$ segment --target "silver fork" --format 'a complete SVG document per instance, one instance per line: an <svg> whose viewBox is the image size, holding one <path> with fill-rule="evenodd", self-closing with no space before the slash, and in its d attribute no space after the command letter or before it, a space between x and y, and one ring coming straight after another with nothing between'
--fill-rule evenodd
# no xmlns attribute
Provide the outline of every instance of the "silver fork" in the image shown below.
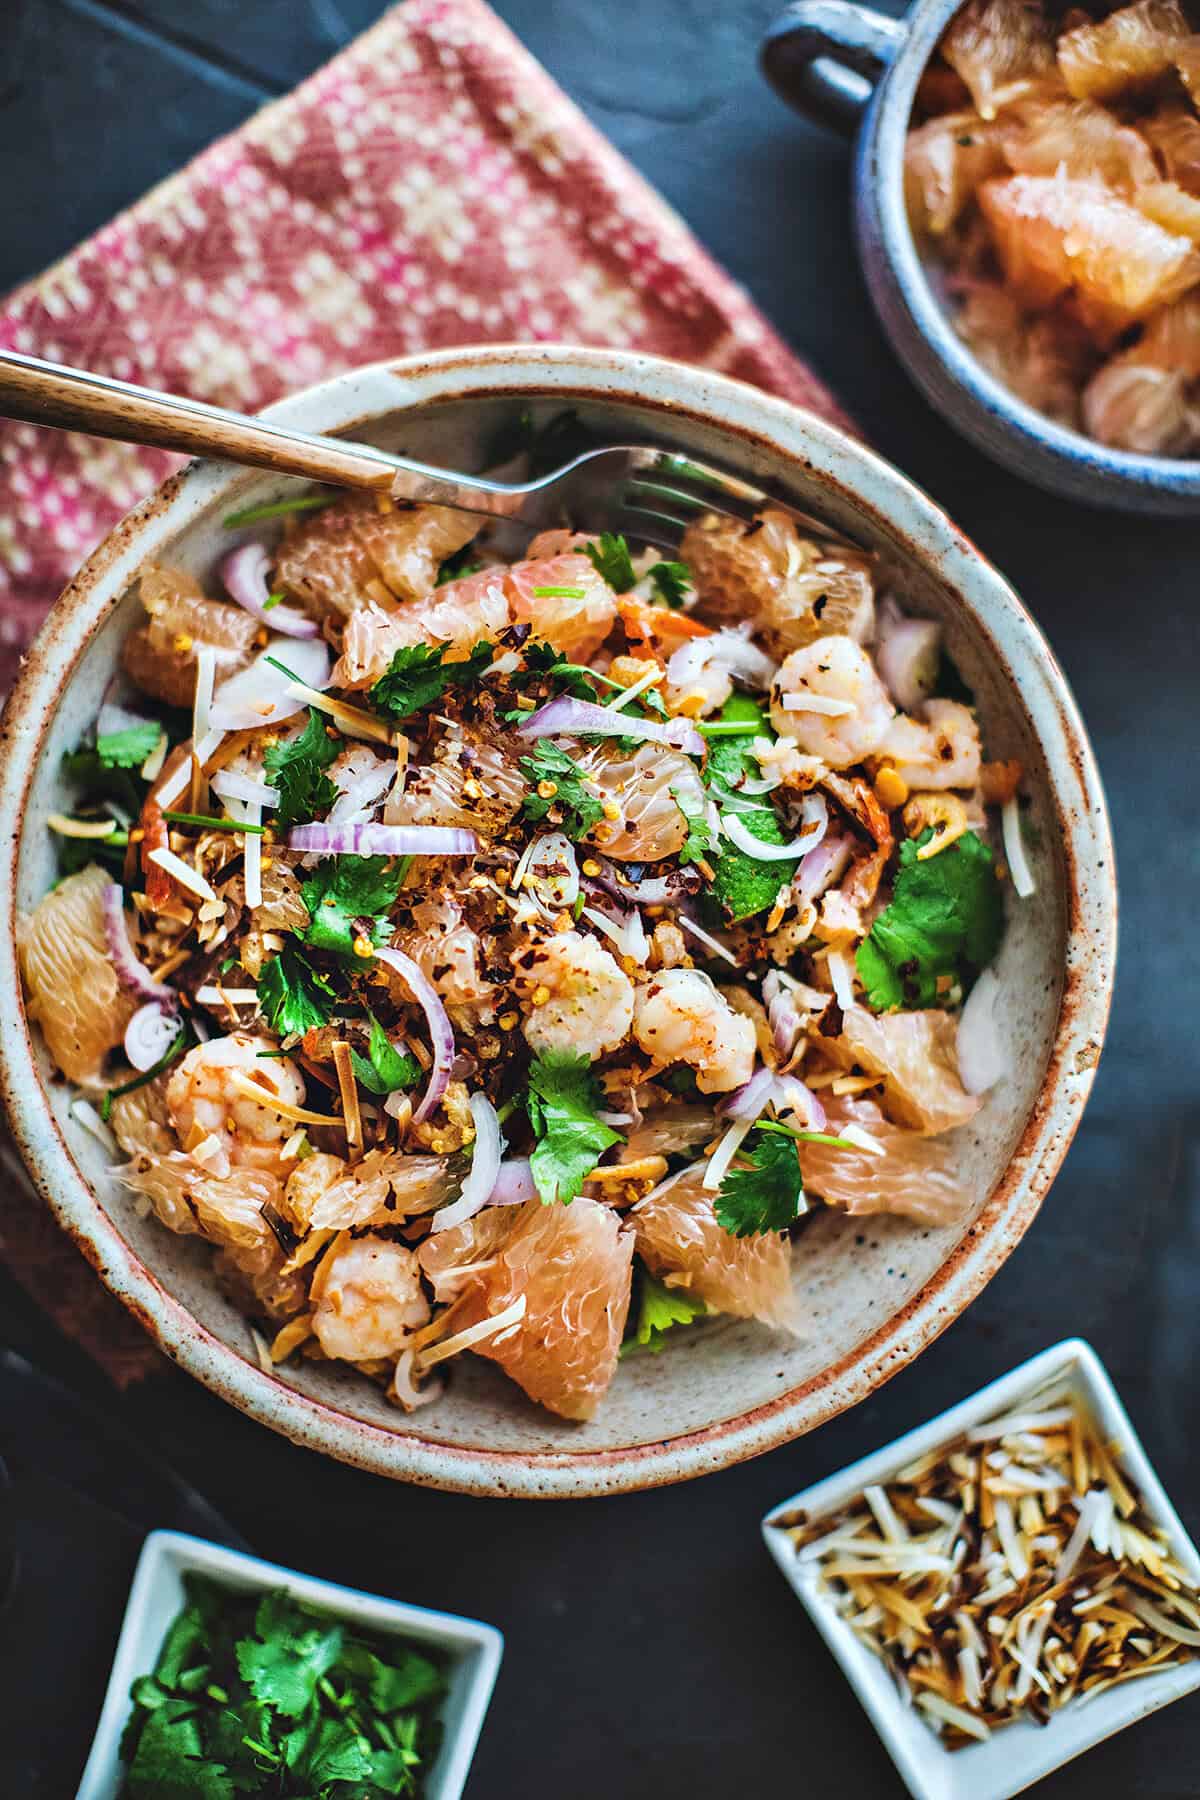
<svg viewBox="0 0 1200 1800"><path fill-rule="evenodd" d="M594 531L620 532L663 548L676 548L689 523L710 512L749 523L765 505L785 508L803 529L829 541L838 538L828 525L737 476L686 455L650 446L605 447L585 452L550 473L530 482L512 483L442 469L366 445L298 431L229 410L0 349L0 414L27 422L222 459L342 487L370 490L406 502L439 504L521 524L533 532L562 525Z"/></svg>

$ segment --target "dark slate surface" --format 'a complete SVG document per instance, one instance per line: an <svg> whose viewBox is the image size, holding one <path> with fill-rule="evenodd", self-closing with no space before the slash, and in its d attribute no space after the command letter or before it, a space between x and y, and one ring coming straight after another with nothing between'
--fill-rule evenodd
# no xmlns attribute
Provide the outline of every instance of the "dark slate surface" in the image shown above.
<svg viewBox="0 0 1200 1800"><path fill-rule="evenodd" d="M500 0L500 11L590 115L664 192L800 350L813 359L886 453L932 491L1012 578L1046 629L1090 723L1112 800L1123 891L1123 961L1109 1042L1085 1124L1043 1214L984 1297L913 1367L853 1413L766 1459L676 1491L556 1507L482 1502L389 1486L292 1449L174 1374L120 1403L120 1413L262 1552L317 1573L491 1619L504 1628L509 1649L471 1784L472 1795L659 1800L733 1793L895 1796L901 1786L854 1700L760 1548L756 1521L772 1502L875 1447L1065 1334L1087 1335L1107 1362L1190 1529L1200 1531L1200 1465L1193 1384L1200 1334L1200 1173L1196 1068L1197 686L1195 592L1200 526L1116 520L1048 499L992 468L930 414L891 359L870 314L848 237L846 147L795 121L758 81L753 55L771 0L662 0L654 7L589 0ZM369 0L6 0L0 87L0 287L32 273L267 97L288 87L379 12ZM1046 1797L1200 1795L1200 1701L1170 1708L1045 1783ZM101 1383L10 1287L0 1285L0 1331L99 1403L112 1404ZM63 1629L72 1603L60 1586L45 1590L46 1634ZM0 1741L0 1791L27 1790L10 1764ZM7 1640L0 1620L0 1659L29 1651Z"/></svg>

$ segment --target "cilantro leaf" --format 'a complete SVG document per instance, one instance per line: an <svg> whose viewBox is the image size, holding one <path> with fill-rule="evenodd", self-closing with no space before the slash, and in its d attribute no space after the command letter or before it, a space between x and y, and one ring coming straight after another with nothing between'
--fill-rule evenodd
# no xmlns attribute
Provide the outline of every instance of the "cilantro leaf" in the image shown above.
<svg viewBox="0 0 1200 1800"><path fill-rule="evenodd" d="M579 839L603 817L603 803L587 786L583 773L573 759L549 740L539 741L531 754L520 758L520 767L530 782L532 790L522 801L522 815L531 822L540 822L553 811L562 815L562 830L573 839ZM542 783L553 786L555 792L543 796L537 790Z"/></svg>
<svg viewBox="0 0 1200 1800"><path fill-rule="evenodd" d="M421 1068L415 1058L397 1051L374 1015L370 1015L371 1027L367 1058L352 1048L351 1060L356 1078L369 1092L380 1095L411 1088L420 1080Z"/></svg>
<svg viewBox="0 0 1200 1800"><path fill-rule="evenodd" d="M441 562L436 575L435 586L439 586L451 581L460 579L480 571L487 565L477 558L475 541L473 539Z"/></svg>
<svg viewBox="0 0 1200 1800"><path fill-rule="evenodd" d="M565 659L550 644L540 641L531 641L524 646L522 654L526 669L532 672L549 676L562 684L563 689L574 697L596 702L599 697L595 673L589 669Z"/></svg>
<svg viewBox="0 0 1200 1800"><path fill-rule="evenodd" d="M679 863L683 865L698 863L707 860L713 852L713 832L704 811L691 809L675 787L669 789L688 827L687 837L678 857Z"/></svg>
<svg viewBox="0 0 1200 1800"><path fill-rule="evenodd" d="M434 1663L415 1652L405 1652L396 1663L386 1663L377 1657L371 1656L370 1697L372 1706L381 1713L390 1713L404 1709L441 1694L445 1686L444 1677Z"/></svg>
<svg viewBox="0 0 1200 1800"><path fill-rule="evenodd" d="M657 592L666 605L673 609L681 608L688 594L694 585L689 566L682 561L661 561L651 566L647 573Z"/></svg>
<svg viewBox="0 0 1200 1800"><path fill-rule="evenodd" d="M324 772L339 753L340 743L327 734L323 714L310 707L307 725L298 739L269 746L264 753L264 769L272 785L279 789L281 798L276 813L277 824L284 826L312 819L316 812L328 809L337 798L338 789Z"/></svg>
<svg viewBox="0 0 1200 1800"><path fill-rule="evenodd" d="M493 662L494 646L486 641L480 641L465 659L446 663L446 647L421 644L402 646L394 654L388 669L369 690L368 699L375 708L398 720L406 719L439 699L452 686L470 685Z"/></svg>
<svg viewBox="0 0 1200 1800"><path fill-rule="evenodd" d="M799 1215L804 1190L796 1142L790 1137L755 1130L750 1134L738 1155L750 1164L749 1168L731 1168L724 1178L713 1207L718 1221L725 1230L737 1238L786 1230Z"/></svg>
<svg viewBox="0 0 1200 1800"><path fill-rule="evenodd" d="M682 1288L669 1288L643 1266L638 1270L636 1323L622 1348L622 1355L633 1354L639 1349L646 1349L655 1355L664 1348L667 1331L676 1324L688 1324L707 1314L708 1308L704 1302L695 1298Z"/></svg>
<svg viewBox="0 0 1200 1800"><path fill-rule="evenodd" d="M729 923L746 919L772 906L781 890L791 881L799 862L761 861L723 840L715 870L713 893ZM707 768L714 796L719 800L735 791L746 776L757 777L760 769L750 750L755 736L775 737L760 704L747 696L735 694L726 702L718 716L721 722L745 724L745 734L735 732L709 740ZM768 801L750 811L739 808L738 815L747 832L766 843L782 844L788 841L773 806Z"/></svg>
<svg viewBox="0 0 1200 1800"><path fill-rule="evenodd" d="M636 584L636 577L626 540L622 535L605 532L601 534L597 542L589 543L583 548L599 574L617 594L629 592Z"/></svg>
<svg viewBox="0 0 1200 1800"><path fill-rule="evenodd" d="M344 1781L355 1782L371 1776L374 1760L369 1746L349 1722L336 1719L325 1719L307 1746L304 1771L306 1780L323 1791L327 1784Z"/></svg>
<svg viewBox="0 0 1200 1800"><path fill-rule="evenodd" d="M929 834L902 842L891 902L877 918L857 954L856 963L869 1005L879 1012L900 1007L921 1008L939 1004L952 983L966 983L995 956L1003 929L1003 903L991 850L971 831L930 859L919 861L917 852L929 839Z"/></svg>
<svg viewBox="0 0 1200 1800"><path fill-rule="evenodd" d="M258 980L258 1004L272 1031L282 1038L301 1035L328 1022L337 997L327 978L313 969L306 959L286 943L280 953L265 964Z"/></svg>
<svg viewBox="0 0 1200 1800"><path fill-rule="evenodd" d="M543 1203L570 1202L580 1193L584 1179L596 1165L603 1151L622 1140L618 1134L596 1117L602 1105L601 1091L585 1056L554 1050L542 1058L535 1058L530 1065L526 1110L538 1141L530 1160L534 1182Z"/></svg>
<svg viewBox="0 0 1200 1800"><path fill-rule="evenodd" d="M149 719L114 732L98 735L96 741L96 753L101 764L106 769L138 768L154 751L162 734L162 727L155 721Z"/></svg>
<svg viewBox="0 0 1200 1800"><path fill-rule="evenodd" d="M299 1718L313 1701L318 1681L336 1664L343 1650L344 1631L340 1625L325 1627L315 1624L297 1633L296 1627L304 1619L283 1595L272 1593L265 1596L255 1616L256 1636L239 1639L235 1648L238 1671L258 1701L289 1717Z"/></svg>
<svg viewBox="0 0 1200 1800"><path fill-rule="evenodd" d="M199 1725L190 1703L171 1700L147 1714L128 1770L127 1787L134 1800L147 1800L234 1800L234 1788L225 1767L205 1757Z"/></svg>
<svg viewBox="0 0 1200 1800"><path fill-rule="evenodd" d="M404 873L393 858L341 856L322 861L301 884L301 895L310 914L310 923L300 935L308 946L346 958L355 958L354 941L364 934L377 944L386 941L391 929L388 911L397 898Z"/></svg>

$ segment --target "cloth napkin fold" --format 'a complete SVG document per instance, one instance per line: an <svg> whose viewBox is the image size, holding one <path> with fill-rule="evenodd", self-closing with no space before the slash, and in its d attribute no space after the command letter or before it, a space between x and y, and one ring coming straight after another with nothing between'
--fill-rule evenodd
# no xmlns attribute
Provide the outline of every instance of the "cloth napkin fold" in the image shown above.
<svg viewBox="0 0 1200 1800"><path fill-rule="evenodd" d="M268 106L0 306L0 343L17 350L249 411L335 372L377 359L467 342L561 340L653 351L737 376L840 421L837 405L669 208L583 116L481 0L406 0L289 96ZM108 529L177 464L169 454L5 423L0 426L0 691L5 691L51 600ZM0 1146L9 1195L0 1214L0 1251L41 1304L122 1382L154 1366L158 1352L102 1288L20 1177L8 1144Z"/></svg>

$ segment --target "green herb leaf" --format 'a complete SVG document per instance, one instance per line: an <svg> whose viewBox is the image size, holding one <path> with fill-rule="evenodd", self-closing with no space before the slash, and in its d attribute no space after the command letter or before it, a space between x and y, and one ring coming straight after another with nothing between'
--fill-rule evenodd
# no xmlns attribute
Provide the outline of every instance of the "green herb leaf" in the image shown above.
<svg viewBox="0 0 1200 1800"><path fill-rule="evenodd" d="M603 1104L601 1091L586 1057L568 1052L548 1052L546 1056L532 1060L525 1107L538 1142L531 1156L531 1171L542 1203L569 1202L580 1193L584 1179L595 1168L603 1151L621 1141L620 1135L597 1118Z"/></svg>
<svg viewBox="0 0 1200 1800"><path fill-rule="evenodd" d="M796 871L799 862L759 861L723 839L712 890L728 923L738 922L770 908ZM739 732L709 739L707 770L711 787L718 804L736 790L745 777L758 778L760 769L750 750L755 736L775 737L761 706L749 697L735 694L724 704L718 719L722 725L742 727ZM760 807L737 813L747 832L766 843L782 844L788 841L773 806L766 802Z"/></svg>
<svg viewBox="0 0 1200 1800"><path fill-rule="evenodd" d="M128 1771L127 1788L134 1800L234 1800L235 1789L225 1766L210 1761L204 1752L199 1725L190 1703L171 1699L146 1715Z"/></svg>
<svg viewBox="0 0 1200 1800"><path fill-rule="evenodd" d="M356 955L354 945L357 938L366 934L375 945L386 941L391 929L388 913L399 892L403 874L395 860L384 857L358 857L346 855L323 860L301 884L301 895L310 914L310 923L300 935L305 945L352 960Z"/></svg>
<svg viewBox="0 0 1200 1800"><path fill-rule="evenodd" d="M296 1633L298 1615L284 1595L268 1594L261 1602L255 1619L256 1637L239 1639L236 1649L237 1666L241 1676L259 1702L289 1717L300 1717L313 1701L318 1682L337 1662L343 1650L344 1630L339 1626L314 1626Z"/></svg>
<svg viewBox="0 0 1200 1800"><path fill-rule="evenodd" d="M227 515L223 522L226 529L237 529L257 523L297 513L320 510L334 504L337 496L329 494L325 495L306 495L252 507Z"/></svg>
<svg viewBox="0 0 1200 1800"><path fill-rule="evenodd" d="M675 609L681 608L694 585L689 565L680 561L659 561L648 570L648 575L658 594L668 607Z"/></svg>
<svg viewBox="0 0 1200 1800"><path fill-rule="evenodd" d="M310 821L317 812L328 810L337 798L338 790L325 772L341 750L340 740L330 738L326 732L324 715L310 706L307 724L298 738L267 747L263 758L264 768L270 784L280 791L280 801L276 811L276 821L281 826Z"/></svg>
<svg viewBox="0 0 1200 1800"><path fill-rule="evenodd" d="M917 840L903 841L891 902L878 917L857 953L856 962L869 1005L879 1012L896 1008L923 1008L944 1003L946 990L955 982L965 987L995 956L1003 929L1002 895L991 850L971 831L930 859L918 860L917 852L932 836L928 831Z"/></svg>
<svg viewBox="0 0 1200 1800"><path fill-rule="evenodd" d="M597 571L612 589L619 594L628 593L635 585L637 579L626 540L622 535L604 532L596 542L585 545L585 551Z"/></svg>
<svg viewBox="0 0 1200 1800"><path fill-rule="evenodd" d="M522 656L527 670L539 674L545 674L560 683L563 689L574 697L594 701L599 698L596 682L606 680L588 668L563 659L551 645L540 641L530 641L523 647ZM515 713L514 717L527 716Z"/></svg>
<svg viewBox="0 0 1200 1800"><path fill-rule="evenodd" d="M540 822L554 810L562 815L562 830L573 839L579 839L603 817L603 803L587 785L583 773L570 756L547 738L538 742L532 753L520 758L520 766L533 790L522 801L522 815L531 822ZM538 794L537 789L540 783L552 783L557 791L548 797Z"/></svg>
<svg viewBox="0 0 1200 1800"><path fill-rule="evenodd" d="M675 1325L691 1323L707 1314L707 1305L681 1288L669 1288L646 1268L638 1269L636 1290L637 1310L634 1328L622 1347L622 1357L643 1348L656 1355L663 1349L668 1331Z"/></svg>
<svg viewBox="0 0 1200 1800"><path fill-rule="evenodd" d="M368 699L375 708L398 720L406 719L435 702L451 687L472 684L494 659L494 645L481 640L465 659L446 663L446 646L414 645L403 646L395 652L387 671L369 690Z"/></svg>
<svg viewBox="0 0 1200 1800"><path fill-rule="evenodd" d="M686 804L678 789L672 787L670 791L688 827L687 837L678 857L680 865L693 864L708 860L713 850L713 836L711 827L703 809L694 810Z"/></svg>
<svg viewBox="0 0 1200 1800"><path fill-rule="evenodd" d="M390 1713L411 1707L438 1694L444 1685L443 1676L437 1667L426 1658L414 1652L406 1652L396 1663L386 1663L376 1657L371 1656L370 1689L371 1704L381 1713Z"/></svg>
<svg viewBox="0 0 1200 1800"><path fill-rule="evenodd" d="M351 1049L351 1060L356 1078L368 1091L378 1095L387 1095L394 1091L411 1089L421 1078L421 1067L414 1057L397 1051L374 1015L369 1015L371 1023L368 1057L364 1057L356 1050Z"/></svg>
<svg viewBox="0 0 1200 1800"><path fill-rule="evenodd" d="M148 720L113 733L98 734L96 741L96 754L102 766L107 769L127 769L140 767L155 749L162 734L162 728L156 721Z"/></svg>
<svg viewBox="0 0 1200 1800"><path fill-rule="evenodd" d="M738 1155L751 1165L747 1168L731 1168L724 1178L714 1204L717 1220L726 1231L737 1238L786 1230L800 1214L803 1186L797 1146L792 1137L752 1131Z"/></svg>
<svg viewBox="0 0 1200 1800"><path fill-rule="evenodd" d="M442 561L438 568L435 585L439 586L451 581L460 579L483 570L488 565L477 559L475 541L473 540Z"/></svg>
<svg viewBox="0 0 1200 1800"><path fill-rule="evenodd" d="M286 944L280 953L265 964L258 981L258 1004L272 1031L281 1037L297 1036L327 1023L337 1000L336 993L326 977L317 972L291 945Z"/></svg>

